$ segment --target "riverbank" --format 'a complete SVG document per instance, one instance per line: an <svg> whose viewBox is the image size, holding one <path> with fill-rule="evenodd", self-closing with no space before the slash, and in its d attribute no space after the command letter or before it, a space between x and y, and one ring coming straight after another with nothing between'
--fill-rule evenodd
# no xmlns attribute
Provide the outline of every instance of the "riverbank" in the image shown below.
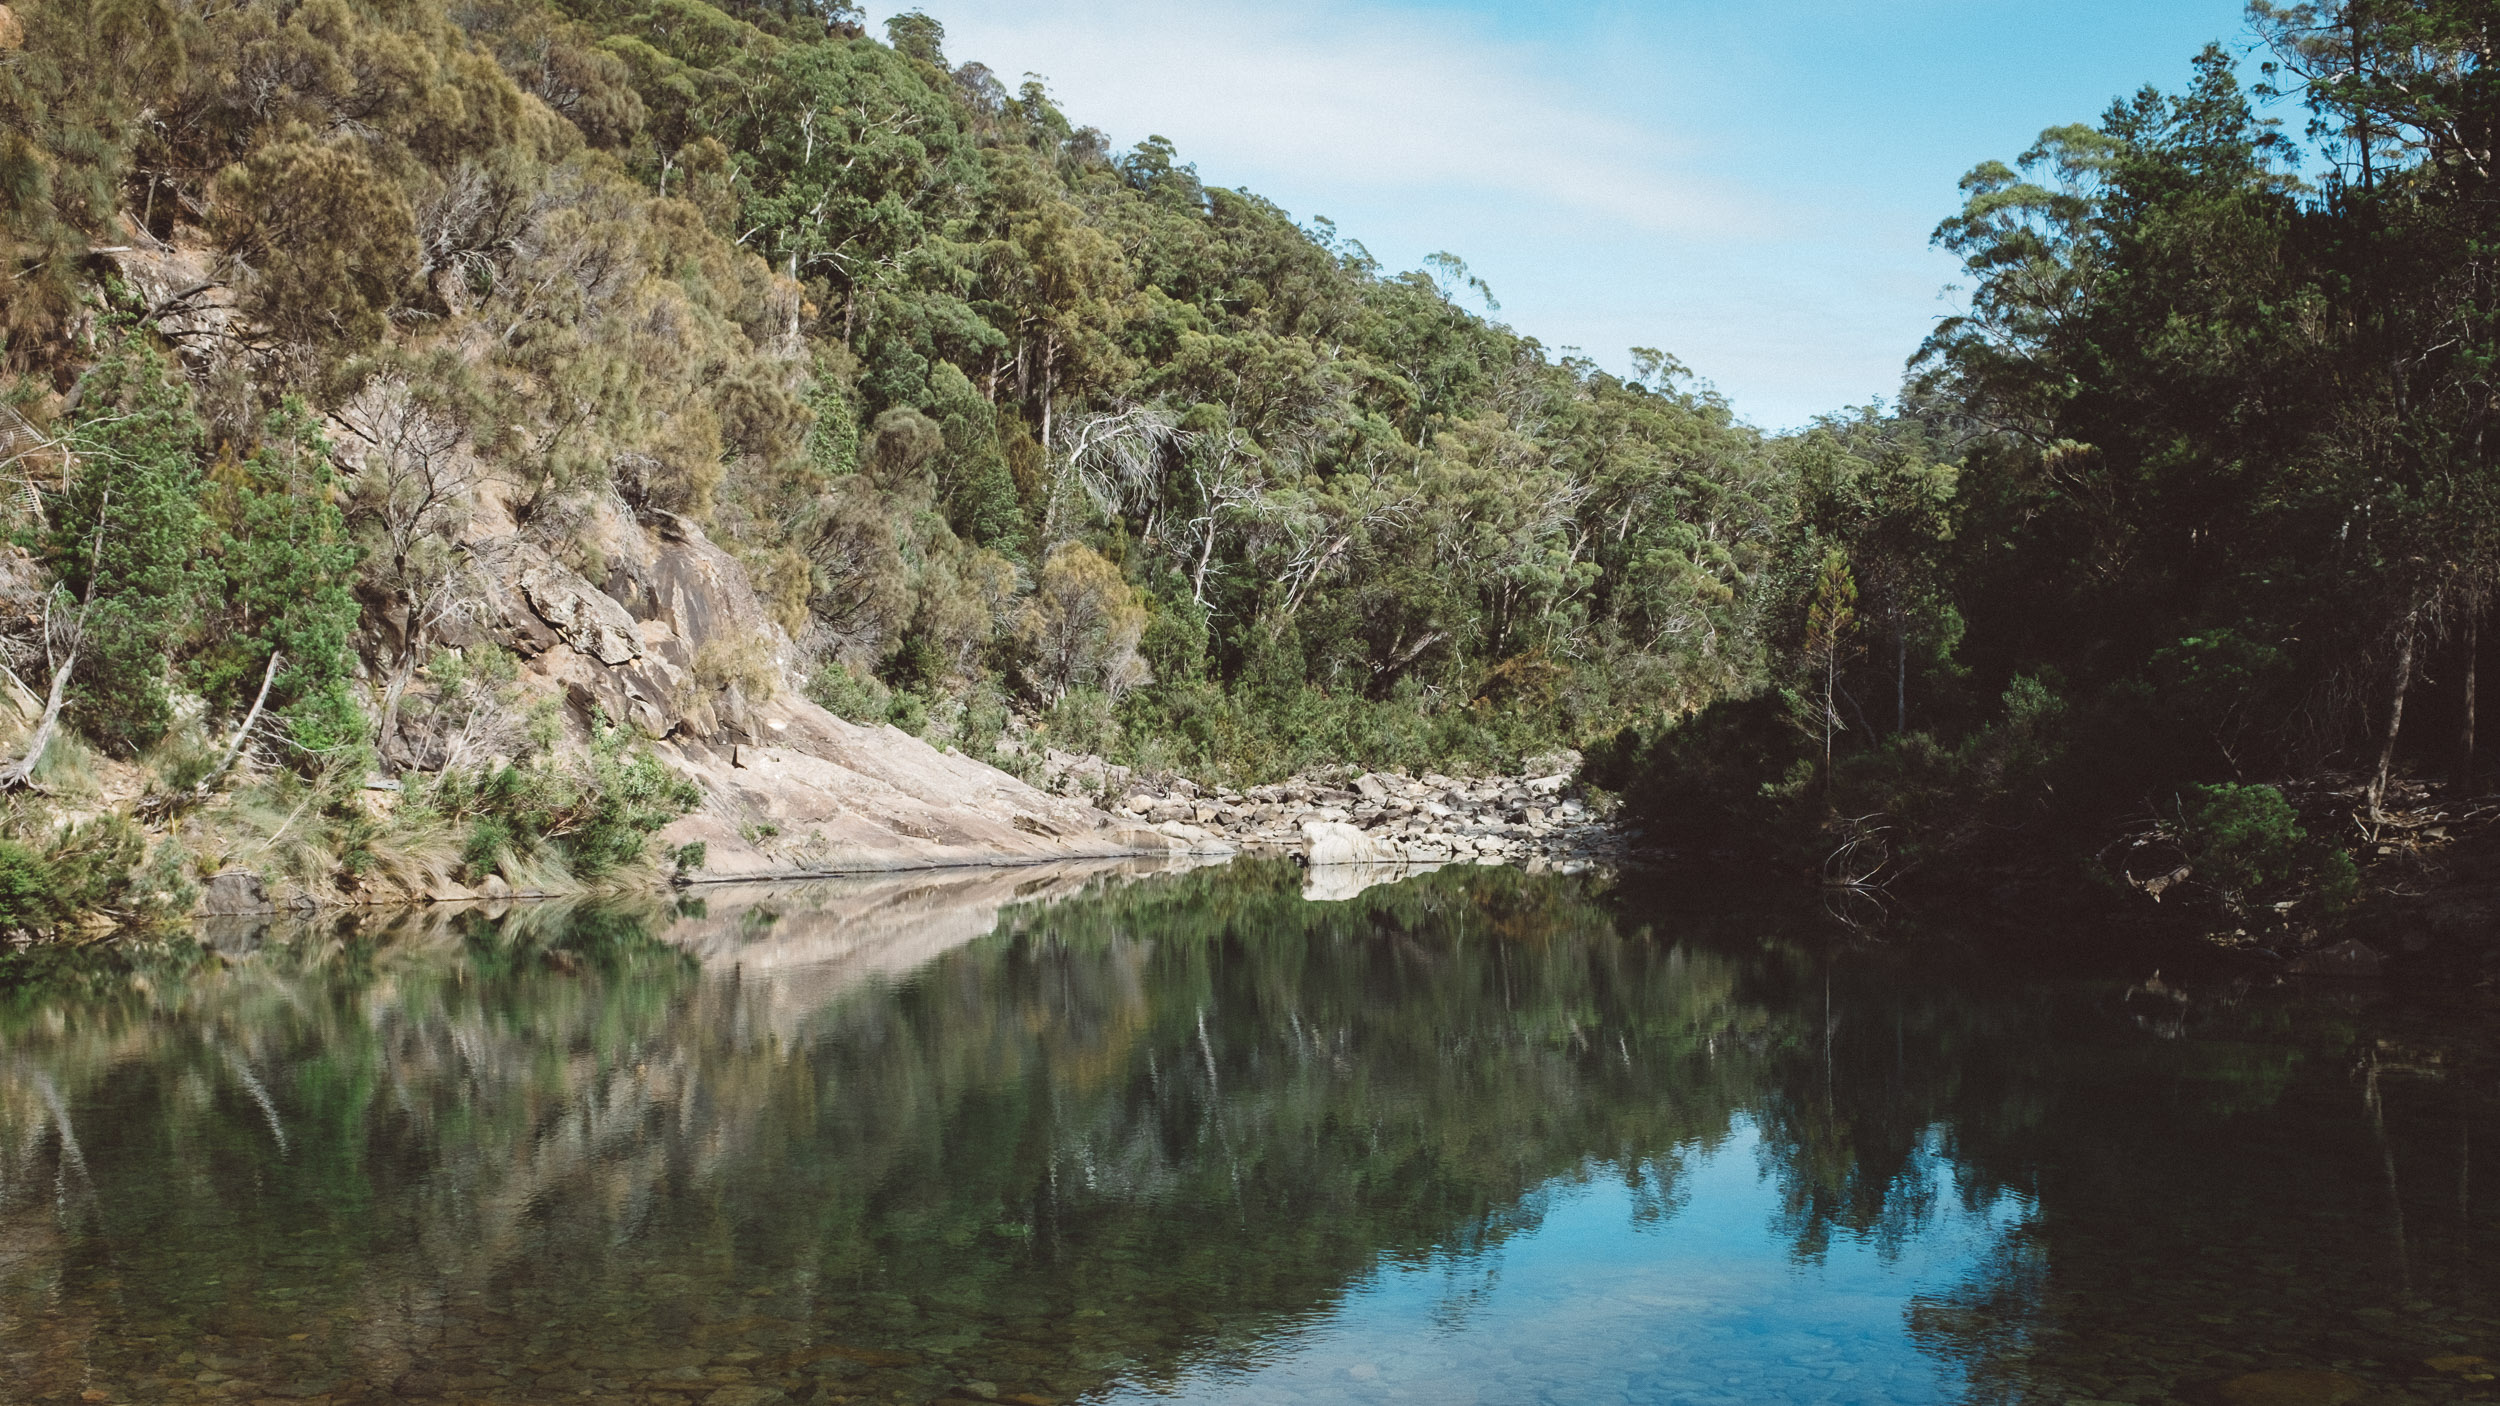
<svg viewBox="0 0 2500 1406"><path fill-rule="evenodd" d="M1633 854L1629 838L1611 822L1617 807L1612 797L1591 791L1579 782L1580 754L1566 750L1529 758L1516 773L1463 777L1338 766L1310 769L1282 782L1241 788L1202 784L1177 776L1146 777L1092 755L1045 750L1041 764L1042 785L1059 795L1092 798L1099 807L1201 852L1225 849L1292 852L1311 865L1501 862L1569 867L1623 862Z"/></svg>

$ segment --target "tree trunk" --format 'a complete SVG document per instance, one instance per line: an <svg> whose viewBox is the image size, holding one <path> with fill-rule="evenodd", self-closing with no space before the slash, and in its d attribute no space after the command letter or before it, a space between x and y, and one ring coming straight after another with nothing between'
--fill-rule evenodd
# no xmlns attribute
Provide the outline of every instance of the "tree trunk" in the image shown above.
<svg viewBox="0 0 2500 1406"><path fill-rule="evenodd" d="M50 681L46 705L23 758L0 771L0 792L30 785L32 776L55 735L64 704L66 687L75 669L84 641L84 626L98 585L101 545L107 527L110 493L108 489L99 500L96 534L91 549L87 586L68 639L64 658ZM47 601L45 626L48 642L51 636L51 606Z"/></svg>
<svg viewBox="0 0 2500 1406"><path fill-rule="evenodd" d="M417 664L417 653L413 641L404 651L385 690L383 715L377 730L377 753L396 771L404 769L407 762L407 749L400 744L397 733L400 709Z"/></svg>
<svg viewBox="0 0 2500 1406"><path fill-rule="evenodd" d="M2383 818L2383 798L2389 783L2413 666L2414 651L2420 607L2417 603L2408 613L2401 636L2387 724L2375 773L2369 792L2370 811L2373 819Z"/></svg>
<svg viewBox="0 0 2500 1406"><path fill-rule="evenodd" d="M1906 687L1907 625L1905 621L1896 628L1897 671L1896 676L1896 734L1906 736Z"/></svg>
<svg viewBox="0 0 2500 1406"><path fill-rule="evenodd" d="M30 784L32 775L48 748L56 732L64 703L66 686L76 666L79 651L74 645L51 680L44 709L24 755L19 761L0 769L0 791L10 790Z"/></svg>
<svg viewBox="0 0 2500 1406"><path fill-rule="evenodd" d="M2460 734L2461 771L2463 780L2470 786L2475 772L2476 756L2477 659L2479 648L2479 610L2468 614L2466 630L2462 687L2462 712Z"/></svg>
<svg viewBox="0 0 2500 1406"><path fill-rule="evenodd" d="M1044 341L1041 420L1042 446L1046 458L1051 451L1054 408L1056 339L1047 336Z"/></svg>
<svg viewBox="0 0 2500 1406"><path fill-rule="evenodd" d="M255 699L219 762L195 787L196 794L205 797L212 787L234 764L263 710L274 680L275 669L280 665L282 657L274 648L265 668L263 679Z"/></svg>
<svg viewBox="0 0 2500 1406"><path fill-rule="evenodd" d="M1205 607L1204 583L1211 562L1212 550L1215 543L1217 528L1216 518L1211 511L1202 547L1192 577L1193 603Z"/></svg>
<svg viewBox="0 0 2500 1406"><path fill-rule="evenodd" d="M1825 745L1822 782L1825 793L1829 794L1832 783L1835 732L1838 722L1835 702L1837 662L1837 645L1828 650L1826 660L1826 685L1824 701L1824 739Z"/></svg>

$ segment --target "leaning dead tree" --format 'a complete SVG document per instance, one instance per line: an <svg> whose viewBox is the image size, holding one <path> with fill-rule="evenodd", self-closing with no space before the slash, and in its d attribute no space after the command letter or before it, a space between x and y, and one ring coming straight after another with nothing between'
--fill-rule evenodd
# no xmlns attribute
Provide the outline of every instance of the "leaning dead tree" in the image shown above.
<svg viewBox="0 0 2500 1406"><path fill-rule="evenodd" d="M282 665L282 654L273 650L266 664L257 695L215 765L187 790L149 796L137 807L144 818L155 819L205 800L213 794L217 785L234 766L263 712L277 671Z"/></svg>
<svg viewBox="0 0 2500 1406"><path fill-rule="evenodd" d="M1059 429L1060 469L1052 481L1045 510L1045 539L1055 543L1060 538L1065 517L1080 499L1106 515L1128 508L1147 513L1149 537L1161 505L1161 486L1166 459L1186 449L1197 436L1181 429L1166 407L1142 404L1070 421Z"/></svg>
<svg viewBox="0 0 2500 1406"><path fill-rule="evenodd" d="M30 467L44 455L66 460L66 450L36 428L13 408L0 404L0 500L37 523L42 522L42 504Z"/></svg>
<svg viewBox="0 0 2500 1406"><path fill-rule="evenodd" d="M33 774L56 735L69 684L85 641L87 618L93 604L99 575L101 549L109 516L109 489L99 500L97 525L91 553L85 593L74 613L63 611L60 603L67 593L57 588L45 603L45 634L47 657L54 667L43 710L23 757L0 770L0 792L31 786Z"/></svg>

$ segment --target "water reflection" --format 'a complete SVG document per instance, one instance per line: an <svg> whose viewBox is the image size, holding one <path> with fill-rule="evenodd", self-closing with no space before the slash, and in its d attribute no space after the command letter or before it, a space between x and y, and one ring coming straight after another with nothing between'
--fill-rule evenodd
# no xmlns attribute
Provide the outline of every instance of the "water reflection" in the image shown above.
<svg viewBox="0 0 2500 1406"><path fill-rule="evenodd" d="M1957 967L1869 951L1834 956L1776 923L1667 918L1572 879L1461 867L1311 903L1291 867L1249 863L1159 879L1092 870L927 876L635 903L235 932L119 970L66 969L0 997L0 1385L7 1400L823 1401L1067 1400L1166 1394L1221 1400L2183 1401L2272 1369L2429 1401L2490 1394L2479 1356L2500 1357L2470 1152L2490 1122L2484 1021L2346 993L2193 991L2151 1020L2122 985L1979 981Z"/></svg>

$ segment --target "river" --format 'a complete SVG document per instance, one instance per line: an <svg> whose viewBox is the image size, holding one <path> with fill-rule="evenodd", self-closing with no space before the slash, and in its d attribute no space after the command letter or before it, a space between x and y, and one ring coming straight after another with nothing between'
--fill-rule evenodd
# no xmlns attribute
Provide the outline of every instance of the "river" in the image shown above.
<svg viewBox="0 0 2500 1406"><path fill-rule="evenodd" d="M219 929L119 959L23 958L0 996L0 1401L554 1402L751 1406L814 1402L2294 1403L2486 1400L2500 1371L2500 1201L2475 1175L2479 1150L2496 1146L2493 1006L2466 993L2428 1002L2355 986L2012 969L1956 944L1844 941L1811 915L1697 905L1585 878L1470 867L1314 893L1288 863L1143 876L1109 867L926 875L614 902L325 918Z"/></svg>

